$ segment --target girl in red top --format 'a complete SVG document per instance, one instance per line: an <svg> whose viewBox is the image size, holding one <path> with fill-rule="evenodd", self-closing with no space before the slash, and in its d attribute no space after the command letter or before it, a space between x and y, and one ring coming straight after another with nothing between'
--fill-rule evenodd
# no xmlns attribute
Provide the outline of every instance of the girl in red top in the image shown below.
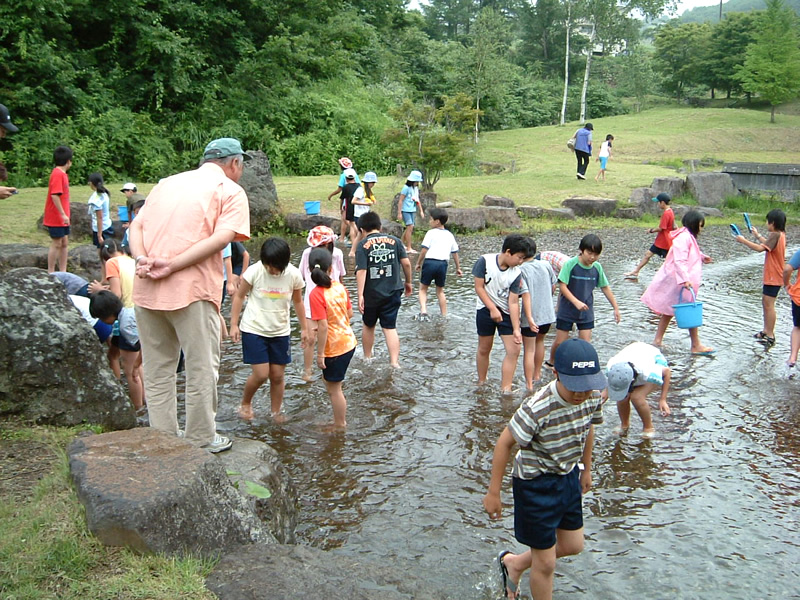
<svg viewBox="0 0 800 600"><path fill-rule="evenodd" d="M332 404L334 420L333 427L339 429L346 427L346 414L347 404L342 387L345 375L355 351L357 341L350 324L353 313L351 301L345 288L340 282L331 279L332 254L324 248L315 248L309 255L309 266L311 270L311 279L317 285L311 293L309 299L312 320L317 329L317 364L322 370L323 376Z"/></svg>
<svg viewBox="0 0 800 600"><path fill-rule="evenodd" d="M757 242L750 241L740 235L735 238L737 242L741 243L757 252L766 252L763 275L762 299L763 317L763 329L753 336L768 347L775 343L775 336L774 329L776 321L775 301L783 282L783 272L785 261L785 252L786 244L785 231L786 215L781 209L774 209L767 214L766 220L769 233L767 237L760 235L754 226L751 230Z"/></svg>

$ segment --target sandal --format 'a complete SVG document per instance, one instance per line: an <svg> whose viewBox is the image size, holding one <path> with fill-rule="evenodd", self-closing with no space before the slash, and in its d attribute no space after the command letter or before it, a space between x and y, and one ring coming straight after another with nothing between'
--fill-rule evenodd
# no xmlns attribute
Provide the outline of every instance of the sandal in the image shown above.
<svg viewBox="0 0 800 600"><path fill-rule="evenodd" d="M511 552L506 550L499 553L497 559L499 566L503 587L503 598L510 598L513 600L517 599L517 590L518 584L513 582L510 577L506 566L503 561L504 557Z"/></svg>
<svg viewBox="0 0 800 600"><path fill-rule="evenodd" d="M758 340L762 340L766 338L767 337L765 332L764 331L760 331L760 332L756 334L755 333L753 337Z"/></svg>

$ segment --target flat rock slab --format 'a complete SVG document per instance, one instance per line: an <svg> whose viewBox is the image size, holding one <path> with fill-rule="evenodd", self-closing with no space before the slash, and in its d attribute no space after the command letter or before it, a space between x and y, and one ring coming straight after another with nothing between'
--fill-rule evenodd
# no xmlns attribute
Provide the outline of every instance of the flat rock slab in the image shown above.
<svg viewBox="0 0 800 600"><path fill-rule="evenodd" d="M482 201L484 206L491 206L509 208L515 208L515 204L513 200L505 197L490 195L485 195Z"/></svg>
<svg viewBox="0 0 800 600"><path fill-rule="evenodd" d="M452 227L456 230L477 231L485 230L487 223L485 214L481 208L462 208L458 209L452 208L448 210L448 227Z"/></svg>
<svg viewBox="0 0 800 600"><path fill-rule="evenodd" d="M680 205L673 205L673 210L676 220L676 225L681 218L690 210L695 210L701 213L705 217L723 217L724 213L719 209L711 207Z"/></svg>
<svg viewBox="0 0 800 600"><path fill-rule="evenodd" d="M556 219L575 220L576 216L575 212L570 208L542 208L542 217Z"/></svg>
<svg viewBox="0 0 800 600"><path fill-rule="evenodd" d="M562 201L562 206L573 210L576 216L611 216L615 211L617 207L617 201L613 199L604 198L592 196L573 196Z"/></svg>
<svg viewBox="0 0 800 600"><path fill-rule="evenodd" d="M524 218L541 218L543 215L543 210L541 207L527 206L521 206L517 208L517 212Z"/></svg>
<svg viewBox="0 0 800 600"><path fill-rule="evenodd" d="M78 496L85 508L88 528L102 543L112 546L126 546L142 553L164 553L170 555L187 555L216 556L249 543L275 543L276 539L266 532L253 509L233 486L221 462L213 455L173 435L150 428L137 429L78 438L68 448L70 471Z"/></svg>
<svg viewBox="0 0 800 600"><path fill-rule="evenodd" d="M423 571L417 576L412 564L404 568L394 563L390 565L359 561L330 551L325 551L305 546L271 545L267 546L247 546L223 557L206 580L206 587L223 600L271 600L312 597L328 600L419 600L452 598L445 589L435 587L425 581Z"/></svg>

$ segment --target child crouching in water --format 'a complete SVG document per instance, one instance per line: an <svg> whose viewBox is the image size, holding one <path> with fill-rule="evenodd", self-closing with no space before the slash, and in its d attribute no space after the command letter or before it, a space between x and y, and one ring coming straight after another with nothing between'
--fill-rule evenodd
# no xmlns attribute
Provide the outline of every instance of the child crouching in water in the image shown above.
<svg viewBox="0 0 800 600"><path fill-rule="evenodd" d="M317 363L322 372L326 387L332 404L335 428L345 428L347 404L343 389L343 380L355 351L357 341L350 324L353 313L351 301L345 288L340 282L331 278L332 268L332 254L323 248L315 248L309 255L309 265L311 269L311 277L316 286L310 295L311 319L317 330Z"/></svg>
<svg viewBox="0 0 800 600"><path fill-rule="evenodd" d="M305 314L301 292L305 284L300 271L290 263L291 252L288 244L280 238L268 238L261 247L260 262L253 264L244 272L232 303L230 336L235 343L241 340L244 364L251 364L252 372L246 381L239 413L240 417L248 420L253 418L252 400L257 390L269 379L270 387L271 415L276 422L282 422L286 419L281 413L285 387L284 373L287 364L291 363L291 336L290 307L292 303L301 327L303 343L308 339ZM239 318L244 300L250 294L240 326Z"/></svg>

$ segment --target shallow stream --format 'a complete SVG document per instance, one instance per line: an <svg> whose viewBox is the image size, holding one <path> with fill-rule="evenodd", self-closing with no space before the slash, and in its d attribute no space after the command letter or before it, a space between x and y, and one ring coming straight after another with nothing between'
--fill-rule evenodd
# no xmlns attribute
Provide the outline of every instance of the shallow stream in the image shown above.
<svg viewBox="0 0 800 600"><path fill-rule="evenodd" d="M605 423L596 430L593 489L584 499L586 549L580 556L559 560L555 584L556 598L671 598L736 599L800 597L800 433L800 381L786 378L791 320L789 299L783 291L778 298L777 344L768 351L752 338L761 328L761 276L763 256L734 243L724 227L707 228L699 237L700 247L716 261L706 266L700 295L706 315L700 339L718 350L714 357L690 357L688 333L670 326L662 349L674 369L670 417L655 416L656 438L644 439L635 413L629 435L621 438L613 432L619 421L614 405L605 406ZM521 550L514 538L509 468L503 490L504 517L491 523L480 505L488 483L493 444L525 394L520 363L513 396L498 393L503 344L496 340L487 387L475 386L475 297L470 268L479 255L500 250L501 238L473 237L460 239L465 275L458 279L451 264L447 285L450 319L419 323L412 318L419 311L415 296L405 300L398 319L402 369L391 370L380 331L376 337L376 360L367 366L357 351L344 385L349 407L347 433L325 434L322 426L331 421L331 410L323 382L302 383L302 355L295 323L292 365L288 367L285 409L289 421L279 426L270 421L266 386L255 398L256 419L248 425L235 416L249 367L242 364L240 347L225 342L220 381L219 431L265 441L279 452L299 492L301 512L298 542L359 557L366 570L411 568L442 588L445 598L487 599L501 596L494 558L501 549ZM616 325L606 299L597 291L594 341L603 362L632 340L652 342L656 320L638 299L661 262L656 256L642 272L640 282L624 282L623 273L633 268L654 237L640 228L598 231L606 246L600 258L622 311L622 324ZM548 232L537 237L539 248L575 254L582 232ZM788 253L798 248L800 229L788 231ZM351 271L345 281L354 298L355 281ZM304 245L299 240L292 260L296 265ZM357 313L352 326L360 339L361 325ZM438 316L434 293L428 311ZM257 257L258 242L248 249Z"/></svg>

